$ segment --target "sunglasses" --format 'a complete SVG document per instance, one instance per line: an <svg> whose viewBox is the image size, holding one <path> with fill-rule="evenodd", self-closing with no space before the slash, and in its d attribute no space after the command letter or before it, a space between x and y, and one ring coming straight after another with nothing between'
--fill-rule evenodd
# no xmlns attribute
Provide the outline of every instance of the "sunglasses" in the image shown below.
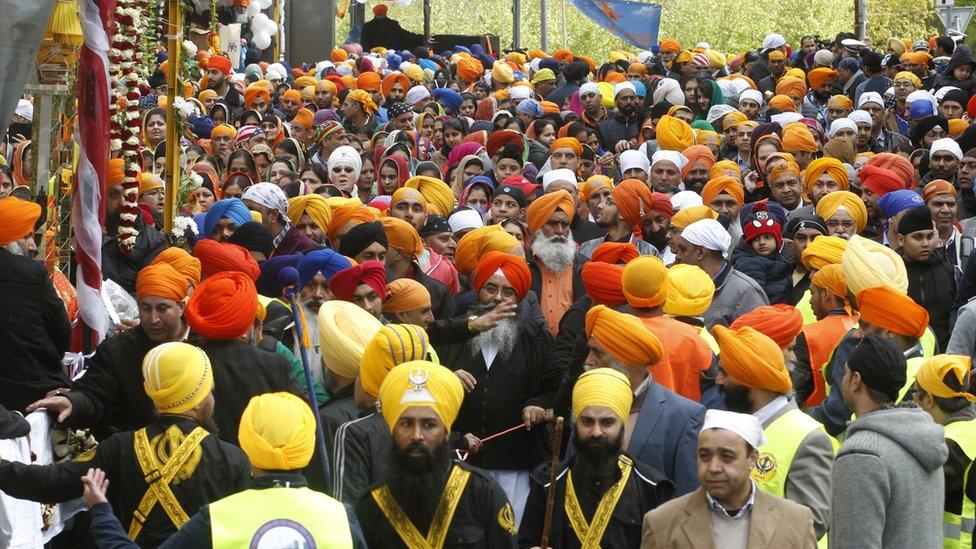
<svg viewBox="0 0 976 549"><path fill-rule="evenodd" d="M349 174L354 173L355 169L351 167L347 167L335 166L337 167L333 167L331 171L334 173L344 173L342 172L349 173Z"/></svg>

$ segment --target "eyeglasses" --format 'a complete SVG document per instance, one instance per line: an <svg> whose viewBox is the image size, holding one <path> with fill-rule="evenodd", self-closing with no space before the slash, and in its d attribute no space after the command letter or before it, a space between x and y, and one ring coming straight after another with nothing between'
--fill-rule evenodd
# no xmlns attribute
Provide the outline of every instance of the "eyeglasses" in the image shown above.
<svg viewBox="0 0 976 549"><path fill-rule="evenodd" d="M503 299L514 300L517 296L516 292L511 287L500 287L494 284L485 284L481 289L481 293L486 297L494 297L500 293Z"/></svg>
<svg viewBox="0 0 976 549"><path fill-rule="evenodd" d="M840 228L847 229L853 229L854 225L853 221L847 220L842 221L836 220L828 220L827 225L829 229L836 229Z"/></svg>
<svg viewBox="0 0 976 549"><path fill-rule="evenodd" d="M350 167L334 166L331 171L334 173L341 173L345 172L350 174L355 172L354 168Z"/></svg>
<svg viewBox="0 0 976 549"><path fill-rule="evenodd" d="M894 82L893 87L898 88L913 88L915 87L913 83L909 81L898 81Z"/></svg>

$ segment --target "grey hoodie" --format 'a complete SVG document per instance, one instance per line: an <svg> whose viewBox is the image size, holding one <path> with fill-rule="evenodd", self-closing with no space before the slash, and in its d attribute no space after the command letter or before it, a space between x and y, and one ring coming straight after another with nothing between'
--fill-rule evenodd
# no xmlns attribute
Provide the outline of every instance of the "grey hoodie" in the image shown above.
<svg viewBox="0 0 976 549"><path fill-rule="evenodd" d="M857 418L848 429L848 436L840 448L832 472L831 520L829 542L832 549L856 548L860 549L933 548L942 546L942 514L944 498L944 482L942 467L948 456L943 427L935 423L927 413L912 404L876 410Z"/></svg>

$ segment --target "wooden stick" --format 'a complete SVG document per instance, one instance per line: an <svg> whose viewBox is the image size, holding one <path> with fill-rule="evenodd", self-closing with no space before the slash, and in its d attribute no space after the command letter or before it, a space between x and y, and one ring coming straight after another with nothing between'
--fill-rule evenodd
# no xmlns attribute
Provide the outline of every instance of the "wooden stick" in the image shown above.
<svg viewBox="0 0 976 549"><path fill-rule="evenodd" d="M560 416L556 418L556 422L553 436L551 468L545 510L543 527L540 545L542 549L548 549L549 537L556 491L557 477L557 471L560 460L560 450L562 439L562 434L564 423L564 418Z"/></svg>

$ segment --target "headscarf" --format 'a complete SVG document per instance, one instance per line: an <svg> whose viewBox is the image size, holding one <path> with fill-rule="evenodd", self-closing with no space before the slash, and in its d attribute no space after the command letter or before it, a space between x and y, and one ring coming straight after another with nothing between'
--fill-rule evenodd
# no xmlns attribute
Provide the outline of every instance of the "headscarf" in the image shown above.
<svg viewBox="0 0 976 549"><path fill-rule="evenodd" d="M359 375L360 385L364 392L373 396L377 396L384 379L393 368L400 364L411 361L426 360L427 356L431 349L427 334L424 329L418 326L407 324L388 324L380 329L366 345L360 366Z"/></svg>
<svg viewBox="0 0 976 549"><path fill-rule="evenodd" d="M783 351L793 344L797 336L803 328L803 316L795 306L784 304L775 304L768 306L761 306L740 316L728 327L733 330L748 326L772 339Z"/></svg>
<svg viewBox="0 0 976 549"><path fill-rule="evenodd" d="M257 294L253 279L240 272L232 271L218 273L204 280L195 290L191 296L185 311L186 321L193 332L207 339L221 341L238 339L248 333L253 325L258 306Z"/></svg>
<svg viewBox="0 0 976 549"><path fill-rule="evenodd" d="M580 276L586 294L594 303L612 306L626 303L622 285L623 266L615 264L591 260L583 265Z"/></svg>
<svg viewBox="0 0 976 549"><path fill-rule="evenodd" d="M571 222L575 215L575 203L571 194L565 188L558 191L547 193L533 201L528 207L526 211L526 218L529 229L533 234L548 222L557 209L566 214Z"/></svg>
<svg viewBox="0 0 976 549"><path fill-rule="evenodd" d="M498 251L491 251L484 255L478 260L477 265L471 280L471 286L478 293L484 284L500 270L505 279L512 287L516 294L518 301L522 301L531 287L531 274L524 259L515 255Z"/></svg>
<svg viewBox="0 0 976 549"><path fill-rule="evenodd" d="M464 389L459 379L453 371L431 362L417 360L403 363L393 368L387 375L379 389L379 401L383 416L392 434L394 426L405 411L412 407L430 407L445 425L446 429L449 433L460 410L464 396Z"/></svg>
<svg viewBox="0 0 976 549"><path fill-rule="evenodd" d="M201 266L200 261L179 247L172 246L164 249L154 258L150 265L167 264L187 279L189 283L196 285L201 281Z"/></svg>
<svg viewBox="0 0 976 549"><path fill-rule="evenodd" d="M218 273L232 271L241 273L249 277L252 281L256 281L260 273L260 268L255 260L248 250L241 246L227 242L220 242L210 239L200 239L195 245L193 250L194 256L200 260L202 276L206 279Z"/></svg>
<svg viewBox="0 0 976 549"><path fill-rule="evenodd" d="M828 157L823 157L810 162L803 173L803 179L807 192L809 193L818 179L825 173L829 175L837 184L840 190L847 190L849 186L849 177L847 171L843 165L839 160Z"/></svg>
<svg viewBox="0 0 976 549"><path fill-rule="evenodd" d="M335 374L350 379L357 377L366 345L383 325L373 315L358 306L348 302L339 300L331 300L323 303L318 312L318 325L322 364Z"/></svg>
<svg viewBox="0 0 976 549"><path fill-rule="evenodd" d="M387 284L385 290L386 296L383 306L383 312L396 314L419 310L430 307L432 302L430 293L424 285L412 279L406 278L399 278Z"/></svg>
<svg viewBox="0 0 976 549"><path fill-rule="evenodd" d="M147 395L153 402L155 407L160 413L177 414L189 411L201 404L213 390L213 369L210 361L203 349L181 342L167 342L150 349L142 360L143 387Z"/></svg>
<svg viewBox="0 0 976 549"><path fill-rule="evenodd" d="M0 199L0 245L6 245L27 236L32 232L41 212L40 205L11 196Z"/></svg>
<svg viewBox="0 0 976 549"><path fill-rule="evenodd" d="M677 316L701 317L711 304L715 291L715 286L711 277L703 270L697 266L679 263L671 266L668 270L667 279L668 292L664 306L664 313Z"/></svg>
<svg viewBox="0 0 976 549"><path fill-rule="evenodd" d="M788 394L792 389L792 383L781 348L771 338L748 326L734 330L718 325L713 328L713 334L720 348L720 361L726 375L738 384L751 388L759 388L782 394Z"/></svg>
<svg viewBox="0 0 976 549"><path fill-rule="evenodd" d="M855 232L859 232L863 231L867 224L868 214L865 206L860 197L848 191L838 190L829 193L821 198L816 207L816 214L827 222L839 209L844 208L848 213L852 219L855 225Z"/></svg>
<svg viewBox="0 0 976 549"><path fill-rule="evenodd" d="M572 406L574 421L588 406L598 406L610 408L620 421L626 421L629 416L633 400L633 392L627 377L619 372L610 368L598 368L583 373L578 379L573 388L572 395Z"/></svg>
<svg viewBox="0 0 976 549"><path fill-rule="evenodd" d="M857 303L861 321L874 325L893 333L917 339L922 337L928 327L929 317L928 312L905 294L889 286L875 286L860 290L856 293Z"/></svg>
<svg viewBox="0 0 976 549"><path fill-rule="evenodd" d="M147 296L153 296L176 301L181 301L186 298L189 285L187 278L168 264L163 263L146 266L138 272L136 283L136 299L142 299Z"/></svg>
<svg viewBox="0 0 976 549"><path fill-rule="evenodd" d="M301 469L308 465L314 452L316 432L315 418L308 404L300 398L288 392L276 392L253 396L241 416L238 433L239 443L252 466L263 470L280 471L289 471Z"/></svg>
<svg viewBox="0 0 976 549"><path fill-rule="evenodd" d="M638 366L642 367L658 363L666 351L659 340L644 324L640 319L631 315L618 312L603 305L596 305L587 312L585 320L585 334L587 339L595 340L610 354L627 366Z"/></svg>
<svg viewBox="0 0 976 549"><path fill-rule="evenodd" d="M652 308L660 306L665 302L668 291L667 270L662 261L654 256L641 256L629 262L624 268L622 278L622 288L628 304L633 308Z"/></svg>
<svg viewBox="0 0 976 549"><path fill-rule="evenodd" d="M908 287L908 280L905 266L901 257L894 251L871 240L856 235L849 240L841 260L849 292L856 296L862 289L878 286L889 286L903 293L907 293Z"/></svg>

